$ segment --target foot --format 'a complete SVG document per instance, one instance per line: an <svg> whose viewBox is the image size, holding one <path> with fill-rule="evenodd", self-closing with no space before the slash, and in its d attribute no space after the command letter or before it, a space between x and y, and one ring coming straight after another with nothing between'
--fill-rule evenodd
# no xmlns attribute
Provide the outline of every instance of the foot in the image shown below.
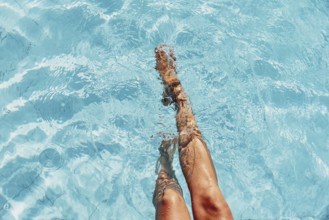
<svg viewBox="0 0 329 220"><path fill-rule="evenodd" d="M164 85L164 89L162 102L164 105L168 105L172 103L180 104L179 103L179 102L183 102L187 100L186 96L182 90L181 84L178 78L177 79L176 67L176 63L175 65L176 58L173 53L172 49L165 45L160 45L155 49L156 63L156 67L155 67L158 71L162 79Z"/></svg>
<svg viewBox="0 0 329 220"><path fill-rule="evenodd" d="M165 85L170 85L174 83L172 82L178 81L176 74L176 67L175 63L176 59L172 50L172 49L165 45L159 45L155 50L156 63L156 67L155 68L160 74L162 78Z"/></svg>
<svg viewBox="0 0 329 220"><path fill-rule="evenodd" d="M177 137L172 138L174 139L164 140L163 140L159 148L160 156L158 160L156 171L158 174L159 170L163 170L170 175L174 176L174 172L172 166L174 155L175 152L177 147L178 139Z"/></svg>
<svg viewBox="0 0 329 220"><path fill-rule="evenodd" d="M172 164L174 156L175 151L177 147L178 139L176 136L175 138L166 140L163 140L159 148L160 156L157 163L157 169L158 177L156 181L156 185L153 196L153 203L156 208L157 204L161 201L162 201L163 196L166 189L170 189L175 191L182 195L182 190L178 182L173 169Z"/></svg>

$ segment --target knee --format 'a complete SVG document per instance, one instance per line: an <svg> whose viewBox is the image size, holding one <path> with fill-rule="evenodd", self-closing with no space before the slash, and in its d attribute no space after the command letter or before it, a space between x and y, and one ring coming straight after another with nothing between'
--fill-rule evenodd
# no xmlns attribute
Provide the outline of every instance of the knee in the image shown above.
<svg viewBox="0 0 329 220"><path fill-rule="evenodd" d="M224 199L220 191L213 189L212 189L204 191L200 196L199 199L197 206L200 207L197 209L202 209L205 216L215 216L220 218L229 219L232 215L230 209L228 205Z"/></svg>
<svg viewBox="0 0 329 220"><path fill-rule="evenodd" d="M177 191L170 189L166 189L164 193L161 201L161 205L163 206L170 207L174 206L178 204L183 200L182 195L180 195Z"/></svg>

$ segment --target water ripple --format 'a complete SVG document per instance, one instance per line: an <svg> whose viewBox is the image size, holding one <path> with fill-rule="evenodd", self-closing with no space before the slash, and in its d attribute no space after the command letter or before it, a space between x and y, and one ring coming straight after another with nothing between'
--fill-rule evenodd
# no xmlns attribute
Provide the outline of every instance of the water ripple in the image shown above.
<svg viewBox="0 0 329 220"><path fill-rule="evenodd" d="M154 219L154 210L151 200L155 177L154 172L160 133L176 133L174 115L171 108L161 106L161 82L154 68L154 47L163 42L174 46L177 58L177 68L183 85L190 96L196 116L217 168L223 192L232 209L235 218L301 218L307 216L323 219L328 215L329 195L322 192L328 187L328 132L329 128L328 27L328 4L324 1L302 1L297 4L285 0L215 1L126 0L97 2L89 0L77 1L66 0L56 1L15 1L3 0L0 6L0 219L7 219ZM177 159L174 166L182 186L186 188ZM184 195L190 209L190 200L186 189Z"/></svg>

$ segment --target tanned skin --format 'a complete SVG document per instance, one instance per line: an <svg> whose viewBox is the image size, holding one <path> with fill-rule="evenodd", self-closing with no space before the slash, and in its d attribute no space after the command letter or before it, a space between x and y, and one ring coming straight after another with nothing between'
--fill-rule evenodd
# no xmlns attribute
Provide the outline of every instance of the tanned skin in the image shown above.
<svg viewBox="0 0 329 220"><path fill-rule="evenodd" d="M161 76L164 87L164 96L163 103L166 105L173 103L177 108L176 123L179 134L178 142L179 146L179 157L182 170L190 192L192 202L193 216L195 220L220 219L233 219L229 206L225 200L218 184L216 172L213 164L212 159L206 144L202 137L186 93L185 93L180 81L177 77L175 60L176 61L173 51L164 45L160 45L155 49L156 65L156 69ZM180 192L173 187L167 189L163 187L162 198L155 204L157 212L156 219L190 219L185 202ZM167 168L167 172L160 172L158 179L165 180L171 180L175 179L172 171L168 172ZM167 163L171 160L161 159ZM162 165L162 167L168 167L168 165ZM161 170L166 171L166 169Z"/></svg>

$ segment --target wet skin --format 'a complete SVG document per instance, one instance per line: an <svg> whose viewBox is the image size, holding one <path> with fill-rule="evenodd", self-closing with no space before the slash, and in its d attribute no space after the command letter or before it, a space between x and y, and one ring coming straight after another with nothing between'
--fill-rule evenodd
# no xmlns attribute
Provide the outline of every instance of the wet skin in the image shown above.
<svg viewBox="0 0 329 220"><path fill-rule="evenodd" d="M156 63L156 69L161 76L164 87L164 94L163 104L168 105L172 102L176 107L176 124L179 135L178 141L179 145L179 156L181 167L191 195L193 214L194 219L198 219L202 220L209 219L233 219L230 209L224 198L219 186L215 169L213 165L212 159L206 144L203 139L187 96L176 73L176 58L172 50L164 45L160 45L155 49ZM158 197L159 201L155 204L157 212L156 219L190 219L184 200L179 190L177 190L177 182L171 184L167 189L165 183ZM162 175L160 171L157 184L163 183L167 180L175 180L172 169L168 169L169 160L161 159L165 162L162 165ZM158 182L159 178L163 181ZM164 172L168 175L163 175Z"/></svg>

